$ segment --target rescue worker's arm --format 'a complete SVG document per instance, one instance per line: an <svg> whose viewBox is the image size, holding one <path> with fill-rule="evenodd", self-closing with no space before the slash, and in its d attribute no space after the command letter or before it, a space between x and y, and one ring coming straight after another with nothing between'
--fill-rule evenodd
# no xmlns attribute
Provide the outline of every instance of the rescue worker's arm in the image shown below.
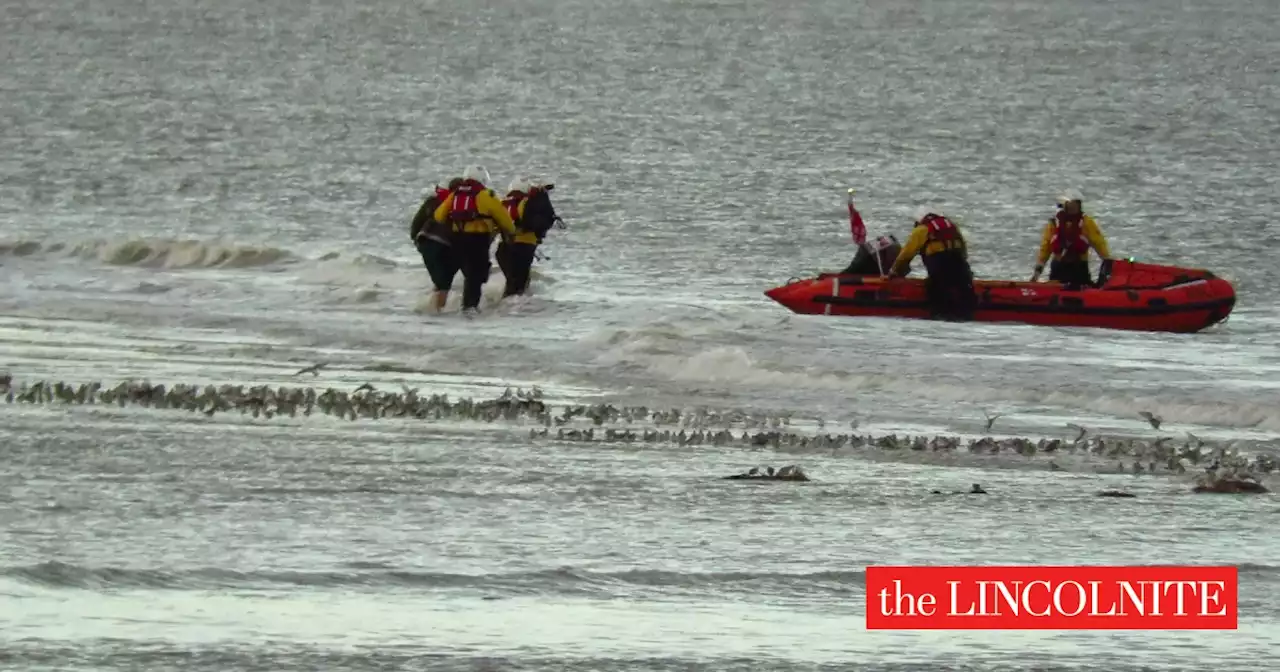
<svg viewBox="0 0 1280 672"><path fill-rule="evenodd" d="M1092 217L1086 215L1082 217L1083 221L1082 231L1085 238L1098 254L1102 260L1106 260L1111 258L1108 242L1096 222Z"/></svg>
<svg viewBox="0 0 1280 672"><path fill-rule="evenodd" d="M433 214L433 219L438 223L442 224L446 223L448 214L453 204L454 194L450 193L440 204L435 210Z"/></svg>
<svg viewBox="0 0 1280 672"><path fill-rule="evenodd" d="M511 217L502 203L491 190L485 189L478 194L476 206L479 213L492 219L503 233L509 236L514 236L517 232Z"/></svg>
<svg viewBox="0 0 1280 672"><path fill-rule="evenodd" d="M1052 242L1054 231L1054 223L1051 221L1045 224L1042 233L1042 238L1038 254L1036 266L1037 271L1043 270L1044 266L1051 257L1052 249Z"/></svg>
<svg viewBox="0 0 1280 672"><path fill-rule="evenodd" d="M1051 220L1045 224L1035 267L1030 282L1037 282L1044 269L1045 264L1051 256L1052 248L1052 242L1054 230L1054 222Z"/></svg>
<svg viewBox="0 0 1280 672"><path fill-rule="evenodd" d="M921 250L924 246L928 239L928 229L924 226L916 226L912 231L897 257L889 269L888 274L891 277L895 276L901 268L911 261Z"/></svg>

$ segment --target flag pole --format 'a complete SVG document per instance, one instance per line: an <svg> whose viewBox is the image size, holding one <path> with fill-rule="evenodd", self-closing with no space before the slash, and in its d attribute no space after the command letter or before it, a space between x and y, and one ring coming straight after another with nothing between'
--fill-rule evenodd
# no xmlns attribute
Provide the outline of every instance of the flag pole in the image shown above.
<svg viewBox="0 0 1280 672"><path fill-rule="evenodd" d="M866 228L861 216L854 207L854 200L855 188L848 188L847 193L847 207L849 211L851 230L855 243L860 247L866 245ZM885 275L879 247L878 249L878 245L873 245L867 247L875 257L881 277Z"/></svg>

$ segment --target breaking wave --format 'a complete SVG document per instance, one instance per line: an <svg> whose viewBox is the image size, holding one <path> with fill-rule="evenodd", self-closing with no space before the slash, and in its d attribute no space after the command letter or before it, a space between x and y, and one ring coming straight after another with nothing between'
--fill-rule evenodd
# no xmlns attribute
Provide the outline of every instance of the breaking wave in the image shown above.
<svg viewBox="0 0 1280 672"><path fill-rule="evenodd" d="M66 257L84 260L93 260L112 265L175 269L204 268L243 268L264 267L296 259L293 253L279 248L184 240L110 240L91 239L72 242L51 242L23 241L11 243L0 243L0 255L22 256Z"/></svg>
<svg viewBox="0 0 1280 672"><path fill-rule="evenodd" d="M324 302L332 304L366 304L378 301L388 289L421 291L426 284L426 273L419 261L400 261L371 253L347 250L328 252L315 257L304 256L294 251L268 246L243 245L229 242L169 239L141 239L119 240L88 239L74 242L50 241L0 242L0 256L93 261L114 266L171 270L211 269L252 270L282 270L286 266L292 267L301 283L355 289L326 297ZM496 303L502 292L503 276L495 266L486 287L486 298L490 304ZM554 284L554 280L535 268L531 273L531 293L535 293L537 286ZM136 290L144 294L157 285L148 284ZM419 312L430 312L424 302Z"/></svg>
<svg viewBox="0 0 1280 672"><path fill-rule="evenodd" d="M382 298L382 292L376 287L362 287L354 289L332 293L324 298L325 303L332 305L361 305L375 303Z"/></svg>

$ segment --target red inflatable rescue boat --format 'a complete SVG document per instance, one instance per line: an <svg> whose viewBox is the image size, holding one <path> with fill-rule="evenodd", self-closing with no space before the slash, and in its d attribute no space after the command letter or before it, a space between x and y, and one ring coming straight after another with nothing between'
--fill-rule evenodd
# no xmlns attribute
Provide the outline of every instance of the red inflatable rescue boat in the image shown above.
<svg viewBox="0 0 1280 672"><path fill-rule="evenodd" d="M1060 283L975 280L978 304L973 321L986 322L1015 322L1047 326L1087 327L1142 331L1195 333L1226 319L1236 304L1233 285L1209 271L1140 263L1128 259L1103 262L1097 287L1067 288ZM815 278L795 280L765 292L771 299L800 314L929 319L923 278L882 279L877 276L849 275L824 273Z"/></svg>

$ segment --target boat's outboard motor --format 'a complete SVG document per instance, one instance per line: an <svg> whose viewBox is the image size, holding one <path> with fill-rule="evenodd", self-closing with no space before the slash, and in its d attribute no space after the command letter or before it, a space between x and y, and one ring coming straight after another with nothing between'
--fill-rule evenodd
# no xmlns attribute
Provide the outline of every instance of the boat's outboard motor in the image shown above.
<svg viewBox="0 0 1280 672"><path fill-rule="evenodd" d="M866 275L879 276L882 270L887 273L901 251L901 245L894 236L882 236L874 241L867 241L860 245L853 259L847 268L840 272L844 275ZM903 269L904 274L910 272L910 265ZM879 264L876 258L877 253L879 257Z"/></svg>

